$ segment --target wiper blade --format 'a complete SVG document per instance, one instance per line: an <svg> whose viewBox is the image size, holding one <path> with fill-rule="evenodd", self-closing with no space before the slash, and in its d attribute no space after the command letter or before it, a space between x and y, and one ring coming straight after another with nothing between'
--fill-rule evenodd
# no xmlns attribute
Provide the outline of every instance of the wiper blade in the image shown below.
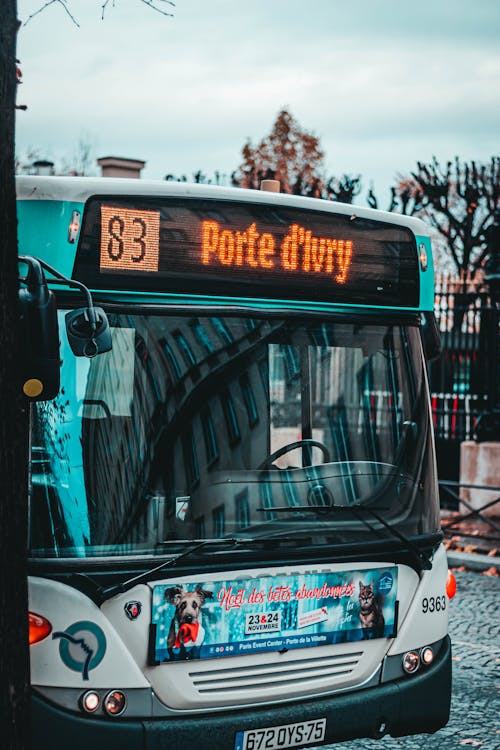
<svg viewBox="0 0 500 750"><path fill-rule="evenodd" d="M298 537L297 535L283 534L279 531L259 536L257 537L226 537L203 540L168 540L157 543L156 547L161 548L165 546L176 546L196 543L199 541L203 546L208 545L219 546L226 547L228 542L230 547L235 546L239 546L265 544L270 542L281 541L286 542L307 541L310 537Z"/></svg>
<svg viewBox="0 0 500 750"><path fill-rule="evenodd" d="M402 542L415 560L419 570L428 570L432 569L432 565L431 558L422 551L411 539L394 527L393 527L381 516L368 506L359 504L349 505L312 505L288 506L281 506L270 508L258 508L259 511L276 512L313 512L317 514L327 514L346 511L359 518L362 522L366 524L371 531L377 532L366 520L360 517L362 512L368 513L376 520L395 538Z"/></svg>
<svg viewBox="0 0 500 750"><path fill-rule="evenodd" d="M234 546L247 540L236 538L224 538L220 539L207 539L201 540L184 551L179 553L165 562L145 572L114 585L107 587L101 587L97 594L101 603L111 598L120 593L124 593L132 588L136 585L147 581L154 575L163 570L176 565L178 561L191 555L205 547L216 544ZM179 541L173 542L178 545Z"/></svg>
<svg viewBox="0 0 500 750"><path fill-rule="evenodd" d="M381 524L395 538L403 543L414 558L420 570L428 570L432 569L432 565L431 558L422 551L410 538L388 523L381 516L368 506L363 506L359 504L345 507L351 508L356 515L360 511L367 512Z"/></svg>
<svg viewBox="0 0 500 750"><path fill-rule="evenodd" d="M194 554L199 550L210 546L221 547L230 549L237 546L262 545L270 544L274 546L281 541L298 543L304 539L292 536L279 536L270 535L263 537L231 537L212 539L192 540L197 543L192 544L187 540L167 540L159 544L160 547L171 545L190 545L188 549L177 554L165 562L145 572L108 587L99 587L94 595L100 604L120 593L124 593L140 583L147 582L151 577L168 568L173 567L181 560Z"/></svg>
<svg viewBox="0 0 500 750"><path fill-rule="evenodd" d="M229 544L231 545L237 542L245 540L243 538L229 537L220 537L222 538L198 539L169 539L160 541L156 543L155 549L160 549L168 547L195 548L211 545L222 545ZM185 551L189 554L189 549Z"/></svg>

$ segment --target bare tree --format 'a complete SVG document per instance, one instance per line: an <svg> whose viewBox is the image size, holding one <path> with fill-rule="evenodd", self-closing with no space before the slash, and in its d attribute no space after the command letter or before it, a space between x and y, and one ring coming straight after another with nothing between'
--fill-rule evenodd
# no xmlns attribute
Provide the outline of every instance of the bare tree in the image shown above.
<svg viewBox="0 0 500 750"><path fill-rule="evenodd" d="M56 158L49 154L50 161L53 165L52 170L52 174L56 175L75 176L85 176L93 174L93 165L95 164L94 147L92 138L89 133L85 133L80 136L71 156L65 155L60 158ZM15 170L16 174L32 174L36 173L37 163L42 159L42 154L40 148L29 146L20 154L16 154L15 161Z"/></svg>
<svg viewBox="0 0 500 750"><path fill-rule="evenodd" d="M442 240L442 246L452 261L458 276L463 279L468 275L473 277L479 269L484 268L491 251L489 237L496 211L500 205L500 157L493 156L487 164L481 164L475 161L463 162L458 157L442 166L435 157L430 163L418 162L416 170L408 177L399 177L396 185L391 188L391 200L388 210L421 217L428 221ZM372 188L368 196L369 206L378 207L378 202Z"/></svg>
<svg viewBox="0 0 500 750"><path fill-rule="evenodd" d="M495 210L500 204L500 157L492 157L488 164L480 164L474 161L462 163L457 156L453 162L448 162L443 169L435 157L430 164L419 162L412 176L422 196L422 208L426 213L431 223L444 239L458 272L462 277L467 271L473 275L484 263L488 255L489 245L487 239L489 227L493 224Z"/></svg>
<svg viewBox="0 0 500 750"><path fill-rule="evenodd" d="M62 8L72 22L79 27L79 23L76 17L71 10L71 4L70 0L48 0L40 3L40 7L29 16L25 22L25 26L36 16L51 6L58 6ZM164 5L175 7L173 0L137 0L160 14L167 16L174 15L166 9ZM114 7L119 0L102 0L101 11L101 18L104 20L106 12L109 6Z"/></svg>
<svg viewBox="0 0 500 750"><path fill-rule="evenodd" d="M333 177L328 180L326 187L326 197L327 199L350 204L353 203L354 199L361 191L361 175L352 176L345 174L338 178Z"/></svg>
<svg viewBox="0 0 500 750"><path fill-rule="evenodd" d="M390 188L390 197L389 202L385 210L389 212L395 211L405 215L417 215L423 208L422 202L423 196L421 191L413 178L398 176L396 185ZM368 205L375 209L379 208L378 200L374 191L373 185L371 185L367 198Z"/></svg>
<svg viewBox="0 0 500 750"><path fill-rule="evenodd" d="M215 170L212 176L209 176L200 169L192 173L191 181L198 184L226 185L228 181L227 175L217 170ZM190 181L185 174L179 176L169 173L165 175L164 180L178 182L186 182Z"/></svg>
<svg viewBox="0 0 500 750"><path fill-rule="evenodd" d="M72 174L80 176L90 175L92 166L95 162L93 155L94 146L93 145L91 136L87 133L80 135L77 146L76 151L73 155L71 162L64 167L66 174Z"/></svg>

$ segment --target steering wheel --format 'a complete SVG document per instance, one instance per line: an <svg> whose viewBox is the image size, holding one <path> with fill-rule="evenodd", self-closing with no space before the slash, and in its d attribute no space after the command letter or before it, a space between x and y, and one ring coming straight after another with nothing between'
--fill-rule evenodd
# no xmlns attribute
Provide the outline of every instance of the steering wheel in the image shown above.
<svg viewBox="0 0 500 750"><path fill-rule="evenodd" d="M303 447L317 447L322 451L324 460L323 463L327 463L330 462L330 454L328 448L321 442L311 439L302 439L281 447L267 457L258 468L260 470L268 468L272 465L274 461L290 451Z"/></svg>

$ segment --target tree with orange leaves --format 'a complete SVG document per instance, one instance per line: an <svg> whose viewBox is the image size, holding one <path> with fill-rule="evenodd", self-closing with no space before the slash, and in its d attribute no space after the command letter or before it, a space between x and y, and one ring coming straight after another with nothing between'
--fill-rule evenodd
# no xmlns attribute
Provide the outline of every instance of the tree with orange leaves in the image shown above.
<svg viewBox="0 0 500 750"><path fill-rule="evenodd" d="M254 147L249 139L242 149L243 162L233 175L233 183L241 187L258 189L262 179L275 179L280 181L282 192L298 194L303 194L307 188L319 191L323 190L320 173L324 157L318 137L302 129L298 122L288 111L283 109L278 114L270 133Z"/></svg>
<svg viewBox="0 0 500 750"><path fill-rule="evenodd" d="M232 185L246 188L259 189L262 179L274 179L280 182L281 192L349 203L358 195L361 189L361 177L344 174L339 178L333 176L326 180L323 175L323 164L324 154L318 137L302 128L294 117L286 110L281 110L277 116L270 133L254 147L249 139L242 148L243 161L232 176Z"/></svg>

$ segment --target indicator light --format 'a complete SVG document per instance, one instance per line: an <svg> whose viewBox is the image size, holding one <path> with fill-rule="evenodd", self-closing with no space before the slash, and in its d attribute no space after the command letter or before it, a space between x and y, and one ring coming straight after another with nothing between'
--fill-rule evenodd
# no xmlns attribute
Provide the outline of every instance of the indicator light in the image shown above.
<svg viewBox="0 0 500 750"><path fill-rule="evenodd" d="M422 270L422 271L426 271L428 267L428 260L427 251L425 246L422 242L419 246L419 256L420 266Z"/></svg>
<svg viewBox="0 0 500 750"><path fill-rule="evenodd" d="M52 625L47 619L35 613L29 612L29 644L32 645L46 638L52 632Z"/></svg>
<svg viewBox="0 0 500 750"><path fill-rule="evenodd" d="M68 229L68 243L74 244L77 238L80 226L80 212L76 210L72 212L71 220Z"/></svg>
<svg viewBox="0 0 500 750"><path fill-rule="evenodd" d="M103 705L105 712L112 716L117 716L121 714L125 709L126 704L126 700L125 696L122 692L117 690L113 690L107 694L103 702Z"/></svg>
<svg viewBox="0 0 500 750"><path fill-rule="evenodd" d="M99 705L100 701L100 697L98 693L94 691L86 691L81 697L80 702L82 709L89 713L95 712Z"/></svg>
<svg viewBox="0 0 500 750"><path fill-rule="evenodd" d="M415 673L418 669L420 665L420 657L417 651L410 651L404 654L402 662L402 666L405 672L409 674Z"/></svg>
<svg viewBox="0 0 500 750"><path fill-rule="evenodd" d="M448 599L452 599L456 594L457 586L456 579L453 573L449 569L448 573L446 585L446 592Z"/></svg>
<svg viewBox="0 0 500 750"><path fill-rule="evenodd" d="M434 661L434 654L433 649L429 646L428 646L421 649L420 656L422 663L428 666Z"/></svg>

